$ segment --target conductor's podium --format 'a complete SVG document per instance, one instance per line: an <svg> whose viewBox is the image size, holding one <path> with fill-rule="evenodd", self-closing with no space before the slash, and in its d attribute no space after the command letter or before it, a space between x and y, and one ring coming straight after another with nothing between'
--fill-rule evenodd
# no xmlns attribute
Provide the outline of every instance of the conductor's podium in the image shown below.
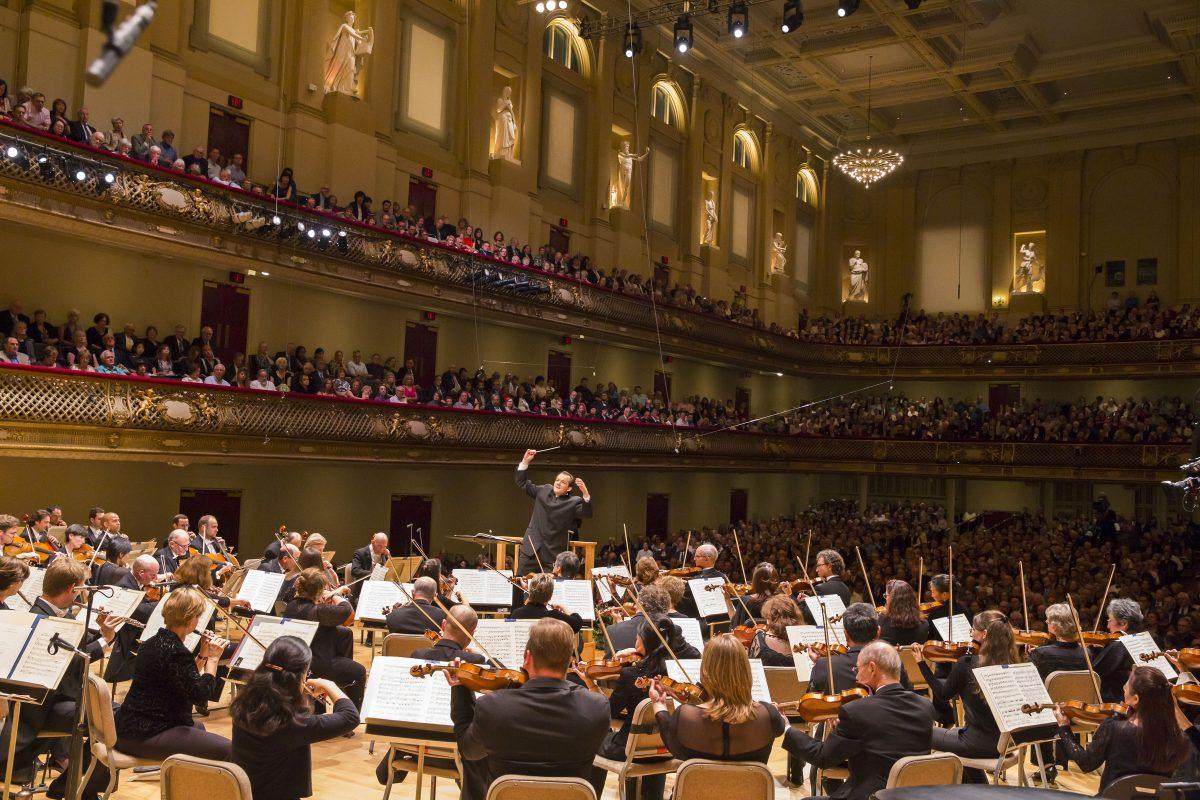
<svg viewBox="0 0 1200 800"><path fill-rule="evenodd" d="M493 538L496 546L495 555L495 564L498 569L504 569L511 554L514 561L514 567L518 558L520 546L524 538L520 536L497 536ZM584 565L584 579L590 579L595 560L595 542L579 540L568 541L570 549L579 554ZM548 571L554 565L541 565Z"/></svg>

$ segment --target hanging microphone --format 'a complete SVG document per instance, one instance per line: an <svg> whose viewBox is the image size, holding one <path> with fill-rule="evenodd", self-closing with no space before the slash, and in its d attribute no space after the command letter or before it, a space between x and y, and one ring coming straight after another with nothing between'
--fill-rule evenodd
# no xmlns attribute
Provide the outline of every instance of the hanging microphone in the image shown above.
<svg viewBox="0 0 1200 800"><path fill-rule="evenodd" d="M88 69L86 76L88 83L94 86L101 86L111 75L121 60L132 48L137 39L152 21L157 8L157 0L149 0L135 10L127 19L114 29L113 26L119 6L118 0L104 0L102 11L102 27L109 32L109 37L98 56Z"/></svg>

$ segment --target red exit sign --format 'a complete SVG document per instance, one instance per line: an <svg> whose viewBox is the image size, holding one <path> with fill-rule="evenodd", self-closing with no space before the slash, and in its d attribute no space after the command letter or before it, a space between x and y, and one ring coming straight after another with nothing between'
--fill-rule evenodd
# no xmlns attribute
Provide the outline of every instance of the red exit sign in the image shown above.
<svg viewBox="0 0 1200 800"><path fill-rule="evenodd" d="M227 104L232 108L239 110L243 109L243 99L233 95L228 95Z"/></svg>

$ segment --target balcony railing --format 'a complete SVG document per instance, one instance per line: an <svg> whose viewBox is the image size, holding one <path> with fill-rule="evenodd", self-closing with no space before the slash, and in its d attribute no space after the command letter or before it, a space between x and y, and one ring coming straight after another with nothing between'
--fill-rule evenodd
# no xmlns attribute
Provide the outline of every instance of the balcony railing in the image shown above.
<svg viewBox="0 0 1200 800"><path fill-rule="evenodd" d="M555 460L621 468L892 473L949 476L1006 476L1016 478L1159 480L1172 476L1190 452L1184 445L1090 445L807 438L727 431L700 437L701 430L519 414L504 414L283 394L163 380L16 366L0 369L0 447L10 453L106 452L159 460L219 458L494 464L514 462L524 448L560 448Z"/></svg>
<svg viewBox="0 0 1200 800"><path fill-rule="evenodd" d="M179 239L175 224L186 223L205 231L204 246L223 247L228 236L253 258L270 258L293 269L325 275L348 275L335 267L343 262L368 267L367 282L373 272L405 279L378 283L414 290L414 284L430 285L440 301L484 306L487 311L521 313L536 324L602 333L609 339L644 344L656 329L655 313L667 352L810 376L892 375L903 377L974 378L1024 377L1088 378L1102 376L1200 375L1200 339L1040 345L841 346L806 342L671 305L653 305L643 296L620 293L563 276L509 263L345 219L145 164L0 122L0 203L22 204L44 212L43 204L3 185L40 187L70 201L59 212L78 215L81 208L101 209L91 219L144 238L148 229L138 215L150 215L166 225L161 234ZM443 293L437 286L459 290Z"/></svg>

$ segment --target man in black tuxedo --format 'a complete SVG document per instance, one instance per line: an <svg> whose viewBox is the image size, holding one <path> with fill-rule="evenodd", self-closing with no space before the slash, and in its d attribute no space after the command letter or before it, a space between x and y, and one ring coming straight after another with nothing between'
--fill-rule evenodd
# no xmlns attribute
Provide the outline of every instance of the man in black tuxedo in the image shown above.
<svg viewBox="0 0 1200 800"><path fill-rule="evenodd" d="M81 107L78 111L78 119L70 123L69 128L69 138L76 142L84 144L89 144L96 129L90 124L90 111L85 107Z"/></svg>
<svg viewBox="0 0 1200 800"><path fill-rule="evenodd" d="M92 507L89 511L89 517L86 541L91 547L96 547L102 538L106 538L103 534L106 529L105 520L105 510L100 507Z"/></svg>
<svg viewBox="0 0 1200 800"><path fill-rule="evenodd" d="M141 630L131 625L125 625L116 634L111 653L104 672L104 679L112 684L131 679L133 675L137 643ZM119 587L136 591L144 591L148 585L156 581L159 574L159 562L152 556L144 554L136 558L129 572L122 576L114 585ZM157 601L143 599L132 614L132 619L144 623L148 621L154 609L157 605Z"/></svg>
<svg viewBox="0 0 1200 800"><path fill-rule="evenodd" d="M848 762L850 778L830 796L847 800L866 800L886 785L889 772L896 761L903 757L930 754L934 714L932 705L925 697L901 687L899 679L903 672L899 651L885 642L873 642L860 650L856 660L857 682L873 692L870 696L842 705L836 725L824 742L794 728L786 730L783 745L788 753L817 767L828 768Z"/></svg>
<svg viewBox="0 0 1200 800"><path fill-rule="evenodd" d="M278 538L273 537L272 542L264 549L263 559L267 560L278 559L280 552L280 547L283 542L297 547L301 546L302 540L301 533L292 531L283 533L282 537Z"/></svg>
<svg viewBox="0 0 1200 800"><path fill-rule="evenodd" d="M300 554L299 549L292 545L286 543L281 549L280 556L276 559L262 561L257 568L257 570L270 573L281 574L285 576L277 600L287 604L295 597L295 582L300 573L299 558Z"/></svg>
<svg viewBox="0 0 1200 800"><path fill-rule="evenodd" d="M693 564L701 570L691 579L704 578L717 578L728 581L724 573L716 568L715 564L719 555L719 551L716 546L709 543L705 543L697 547L693 559ZM691 586L687 585L683 598L679 601L679 611L686 616L700 619L702 631L707 638L708 629L706 623L719 621L727 619L727 615L717 615L705 618L700 618L695 599L692 594Z"/></svg>
<svg viewBox="0 0 1200 800"><path fill-rule="evenodd" d="M351 562L351 581L358 581L371 575L375 566L386 564L390 557L388 549L388 534L378 531L372 538L370 544L362 548L357 549L353 554ZM361 581L354 586L354 597L357 598L361 590Z"/></svg>
<svg viewBox="0 0 1200 800"><path fill-rule="evenodd" d="M838 552L830 549L817 552L814 569L815 577L822 579L819 583L815 583L815 595L820 596L836 595L841 599L844 606L849 605L851 596L850 588L841 576L845 566L844 560ZM812 624L822 624L821 620L815 619L805 603L798 601L807 623Z"/></svg>
<svg viewBox="0 0 1200 800"><path fill-rule="evenodd" d="M855 672L858 655L866 646L878 638L880 628L878 615L870 605L865 603L854 603L847 607L842 619L847 649L846 653L835 653L832 657L833 687L829 685L829 668L824 657L817 658L814 663L810 680L809 691L826 693L831 691L838 692L854 687L858 681ZM903 687L911 690L912 684L905 672L897 678Z"/></svg>
<svg viewBox="0 0 1200 800"><path fill-rule="evenodd" d="M50 513L44 509L38 509L28 515L27 524L21 534L26 541L32 544L49 542L56 546L61 543L53 542L48 532L50 527Z"/></svg>
<svg viewBox="0 0 1200 800"><path fill-rule="evenodd" d="M163 343L167 345L170 349L172 361L177 361L185 356L190 346L190 341L186 335L186 328L183 324L174 326L174 333L164 338Z"/></svg>
<svg viewBox="0 0 1200 800"><path fill-rule="evenodd" d="M522 666L530 678L521 686L476 697L450 673L445 674L451 686L451 713L464 771L462 800L482 800L492 780L510 774L578 777L590 780L600 797L605 776L592 763L610 727L609 703L602 695L565 681L566 670L574 657L575 637L569 626L557 619L540 619L531 630Z"/></svg>
<svg viewBox="0 0 1200 800"><path fill-rule="evenodd" d="M426 631L440 631L446 620L446 613L433 602L438 587L434 579L423 575L414 581L412 592L413 601L394 610L387 614L386 622L389 633L420 634Z"/></svg>
<svg viewBox="0 0 1200 800"><path fill-rule="evenodd" d="M160 574L165 577L174 573L182 562L186 559L189 545L189 533L185 530L176 529L168 535L167 544L155 552L154 557L159 564Z"/></svg>
<svg viewBox="0 0 1200 800"><path fill-rule="evenodd" d="M591 496L584 482L565 471L558 474L552 484L535 484L528 478L528 467L536 455L536 450L528 449L517 467L515 478L517 486L534 500L534 508L519 551L518 574L549 571L559 553L569 550L569 530L575 526L577 519L590 518L592 514ZM572 485L578 487L581 497L575 497L570 494Z"/></svg>

